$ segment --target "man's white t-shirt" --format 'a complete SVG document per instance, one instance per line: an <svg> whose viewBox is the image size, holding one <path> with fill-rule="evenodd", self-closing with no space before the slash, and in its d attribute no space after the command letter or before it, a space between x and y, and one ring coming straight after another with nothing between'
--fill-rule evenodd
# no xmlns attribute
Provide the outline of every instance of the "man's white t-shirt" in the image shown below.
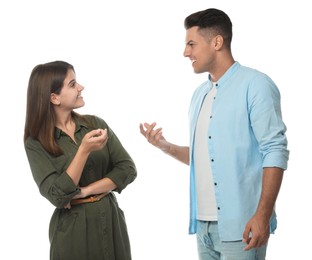
<svg viewBox="0 0 312 260"><path fill-rule="evenodd" d="M217 211L215 195L213 186L214 184L212 176L210 161L208 150L208 130L212 108L212 104L216 94L216 88L214 82L212 90L206 95L201 108L197 122L195 133L194 154L196 184L197 200L197 219L207 221L217 221Z"/></svg>

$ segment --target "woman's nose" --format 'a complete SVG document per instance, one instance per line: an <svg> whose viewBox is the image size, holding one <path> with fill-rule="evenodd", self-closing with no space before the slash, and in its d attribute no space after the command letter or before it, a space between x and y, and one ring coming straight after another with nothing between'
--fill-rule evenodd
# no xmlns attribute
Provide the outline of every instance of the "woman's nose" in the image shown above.
<svg viewBox="0 0 312 260"><path fill-rule="evenodd" d="M81 91L84 89L84 86L83 86L79 84L78 90Z"/></svg>

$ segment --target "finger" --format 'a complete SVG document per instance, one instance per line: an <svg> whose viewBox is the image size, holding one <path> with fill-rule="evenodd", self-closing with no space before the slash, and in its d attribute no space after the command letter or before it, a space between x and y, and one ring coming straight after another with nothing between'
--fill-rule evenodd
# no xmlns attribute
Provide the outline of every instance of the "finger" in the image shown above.
<svg viewBox="0 0 312 260"><path fill-rule="evenodd" d="M94 142L99 142L101 143L107 141L108 138L107 129L99 129L99 131L97 135L92 136L92 139L90 139Z"/></svg>
<svg viewBox="0 0 312 260"><path fill-rule="evenodd" d="M96 129L89 132L89 133L91 137L93 137L100 136L102 132L102 130L100 129Z"/></svg>
<svg viewBox="0 0 312 260"><path fill-rule="evenodd" d="M108 137L108 133L106 127L105 129L101 129L101 135L99 135L103 137L103 139L107 139Z"/></svg>
<svg viewBox="0 0 312 260"><path fill-rule="evenodd" d="M146 134L146 132L142 123L139 125L140 131L140 133L145 136Z"/></svg>
<svg viewBox="0 0 312 260"><path fill-rule="evenodd" d="M145 128L147 129L155 126L156 124L156 122L154 122L151 124L149 124L145 122L144 125Z"/></svg>
<svg viewBox="0 0 312 260"><path fill-rule="evenodd" d="M246 241L247 245L247 246L243 249L247 251L253 248L259 247L258 245L259 241L259 237L252 236L251 238L250 238Z"/></svg>
<svg viewBox="0 0 312 260"><path fill-rule="evenodd" d="M68 203L64 205L65 210L66 209L70 209L71 208L71 204L69 203Z"/></svg>
<svg viewBox="0 0 312 260"><path fill-rule="evenodd" d="M244 231L243 234L243 242L246 242L247 244L247 240L248 241L251 230L249 227L250 226L246 226Z"/></svg>
<svg viewBox="0 0 312 260"><path fill-rule="evenodd" d="M150 135L150 134L153 130L156 125L155 121L154 123L150 124L146 123L144 123L144 126L146 129L145 133L148 135Z"/></svg>
<svg viewBox="0 0 312 260"><path fill-rule="evenodd" d="M151 133L152 132L154 127L155 127L156 123L155 122L151 124L146 123L142 124L140 124L140 131L142 135L144 135L147 139L148 137Z"/></svg>
<svg viewBox="0 0 312 260"><path fill-rule="evenodd" d="M162 128L159 128L154 130L150 133L150 137L157 139L159 139L161 135Z"/></svg>
<svg viewBox="0 0 312 260"><path fill-rule="evenodd" d="M101 129L95 129L97 130L92 130L85 135L85 138L89 140L93 140L92 139L101 135Z"/></svg>
<svg viewBox="0 0 312 260"><path fill-rule="evenodd" d="M249 226L247 225L245 228L245 229L243 233L243 240L242 242L247 244L247 245L244 249L245 251L246 249L246 251L250 249L250 248L249 244L251 239L250 234L251 230Z"/></svg>

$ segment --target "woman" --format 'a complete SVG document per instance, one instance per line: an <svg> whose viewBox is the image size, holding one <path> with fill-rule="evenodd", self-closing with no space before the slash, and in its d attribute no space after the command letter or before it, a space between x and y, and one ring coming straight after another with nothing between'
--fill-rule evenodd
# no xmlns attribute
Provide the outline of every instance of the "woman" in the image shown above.
<svg viewBox="0 0 312 260"><path fill-rule="evenodd" d="M51 202L56 208L52 216L49 229L50 249L50 259L65 260L95 260L99 259L114 260L131 260L130 244L123 212L119 207L113 192L120 192L135 179L137 174L135 164L114 133L109 127L104 120L96 116L78 114L73 110L84 106L84 101L81 93L84 87L77 83L73 65L59 60L49 63L37 65L33 70L30 76L27 95L27 106L24 139L25 148L32 173L41 194Z"/></svg>

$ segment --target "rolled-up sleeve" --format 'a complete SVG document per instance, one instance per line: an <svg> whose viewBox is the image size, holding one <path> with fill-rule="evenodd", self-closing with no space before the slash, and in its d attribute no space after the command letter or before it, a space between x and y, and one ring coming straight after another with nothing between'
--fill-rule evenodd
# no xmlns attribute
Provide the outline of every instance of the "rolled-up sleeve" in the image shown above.
<svg viewBox="0 0 312 260"><path fill-rule="evenodd" d="M106 173L105 177L110 178L118 187L114 190L120 193L127 187L127 185L133 182L137 176L137 172L135 164L133 160L111 128L109 128L105 122L101 118L96 117L99 124L103 129L108 128L108 142L106 146L109 152L110 164L110 170Z"/></svg>
<svg viewBox="0 0 312 260"><path fill-rule="evenodd" d="M252 83L249 89L249 103L250 119L252 128L259 145L259 149L263 157L263 167L278 167L286 170L289 156L289 152L287 149L287 144L288 142L285 134L286 130L286 126L283 122L282 118L280 100L280 94L274 82L268 77L261 75Z"/></svg>
<svg viewBox="0 0 312 260"><path fill-rule="evenodd" d="M74 184L72 180L69 176L65 171L60 170L65 163L67 163L65 156L61 156L56 158L47 153L42 146L38 141L31 138L28 138L25 144L25 148L31 170L34 179L38 187L41 194L47 199L56 207L61 208L70 201L72 197L80 191L79 187Z"/></svg>

